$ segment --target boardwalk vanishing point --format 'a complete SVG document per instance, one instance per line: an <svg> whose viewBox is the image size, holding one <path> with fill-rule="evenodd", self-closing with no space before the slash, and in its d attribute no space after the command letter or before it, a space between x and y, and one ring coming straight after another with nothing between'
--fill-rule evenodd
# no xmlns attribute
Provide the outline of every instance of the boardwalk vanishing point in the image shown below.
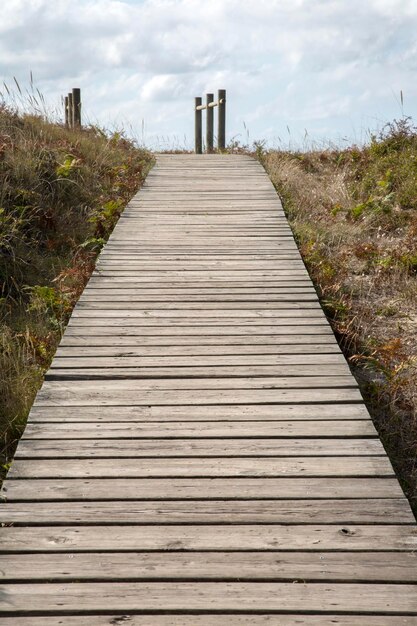
<svg viewBox="0 0 417 626"><path fill-rule="evenodd" d="M5 626L417 626L417 536L415 520L367 412L358 389L321 308L274 189L260 164L245 155L160 155L145 184L126 209L98 261L96 269L75 310L33 409L3 490L0 568L1 573L0 618Z"/></svg>

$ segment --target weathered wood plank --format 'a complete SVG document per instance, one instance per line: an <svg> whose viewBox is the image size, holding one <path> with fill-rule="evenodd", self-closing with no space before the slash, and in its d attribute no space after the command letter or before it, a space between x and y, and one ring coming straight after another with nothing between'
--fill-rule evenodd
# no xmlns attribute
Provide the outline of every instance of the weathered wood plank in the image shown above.
<svg viewBox="0 0 417 626"><path fill-rule="evenodd" d="M133 309L127 310L121 315L119 310L106 309L102 309L91 311L88 308L76 307L73 312L72 319L101 318L100 317L122 319L131 317L141 319L166 319L170 325L177 318L184 320L213 319L223 324L223 319L232 320L236 320L236 323L241 323L241 319L245 320L258 319L266 319L271 323L279 323L292 325L296 323L305 323L309 325L320 323L327 323L324 313L320 309L312 310L308 310L292 309L289 304L285 309L253 309L231 311L227 309L204 310L200 309L196 310L188 310L186 309L175 312L170 310L150 309L143 310L139 309Z"/></svg>
<svg viewBox="0 0 417 626"><path fill-rule="evenodd" d="M103 391L116 393L121 392L129 392L161 390L181 390L187 391L191 389L208 390L235 390L245 389L252 390L276 390L280 392L287 390L305 390L331 387L334 391L338 388L348 389L357 387L356 382L350 374L333 376L330 381L326 376L255 377L225 378L208 378L189 379L179 377L175 380L165 379L134 381L107 381L103 383L84 381L76 385L78 393L93 391L99 393ZM54 393L58 398L60 393L73 392L74 385L63 382L50 382L44 384L41 395ZM343 401L343 397L341 392L339 400ZM326 397L320 399L325 401Z"/></svg>
<svg viewBox="0 0 417 626"><path fill-rule="evenodd" d="M99 333L103 331L102 329L96 335L91 332L83 332L75 328L67 329L59 346L76 346L80 345L97 346L196 346L238 346L246 345L253 346L287 346L305 344L317 344L336 345L334 334L327 332L320 334L307 334L303 333L293 334L259 334L259 329L252 333L245 333L241 335L231 334L235 332L235 328L228 333L224 333L218 336L214 335L199 335L197 340L194 335L148 335L135 333L135 329L131 329L131 334L119 335L114 331L105 335Z"/></svg>
<svg viewBox="0 0 417 626"><path fill-rule="evenodd" d="M320 421L306 421L302 420L294 421L235 421L223 422L223 420L210 422L204 421L193 421L177 422L173 421L135 422L104 421L88 422L42 422L38 421L29 423L24 434L24 438L31 439L61 439L65 437L77 439L89 439L172 438L180 439L184 437L202 439L200 438L273 437L289 438L304 437L376 437L376 431L370 419L364 420L329 420ZM117 414L118 408L113 407L112 411ZM80 412L85 411L83 406Z"/></svg>
<svg viewBox="0 0 417 626"><path fill-rule="evenodd" d="M243 375L255 377L275 376L298 376L302 375L311 376L317 373L317 366L240 366L234 367L230 366L186 367L129 367L129 363L112 367L103 366L93 367L83 367L83 363L74 368L67 368L60 363L52 366L44 379L49 381L76 380L83 380L150 379L155 378L176 379L180 377L197 378L223 377L228 378L232 377L239 378ZM346 373L348 367L340 365L328 366L320 365L321 374L331 377Z"/></svg>
<svg viewBox="0 0 417 626"><path fill-rule="evenodd" d="M77 407L53 406L40 407L35 403L30 412L29 421L40 422L122 422L126 421L133 422L207 421L212 422L247 421L251 422L268 421L292 421L329 420L334 421L369 420L369 414L363 404L292 404L281 405L273 404L258 405L254 404L184 406L179 405L166 407L154 406L139 406L111 407L103 407L85 406L81 409Z"/></svg>
<svg viewBox="0 0 417 626"><path fill-rule="evenodd" d="M94 524L189 524L223 523L278 524L406 524L415 523L407 499L403 497L380 499L344 499L270 500L266 499L258 500L174 500L89 501L9 503L0 507L0 522L7 525L11 524L15 525Z"/></svg>
<svg viewBox="0 0 417 626"><path fill-rule="evenodd" d="M124 366L141 367L170 366L174 367L191 366L205 367L214 366L244 366L267 365L281 365L288 368L292 366L301 368L311 365L320 365L320 368L315 368L315 373L324 372L319 377L329 375L330 369L328 373L325 368L330 366L337 375L342 371L345 376L349 372L344 357L341 353L329 354L271 355L267 354L257 355L217 355L207 354L200 356L188 356L172 355L166 354L157 357L140 355L136 356L130 354L114 356L106 355L102 357L98 356L76 358L66 357L55 357L54 365L69 367L109 367Z"/></svg>
<svg viewBox="0 0 417 626"><path fill-rule="evenodd" d="M119 458L93 459L66 459L64 464L61 459L15 459L8 475L9 480L16 479L60 478L110 478L114 477L125 478L156 477L251 477L320 476L337 477L363 476L378 477L393 476L394 472L390 463L386 456L361 457L321 457L275 458L256 457L240 458L228 457L204 458L124 458L121 463Z"/></svg>
<svg viewBox="0 0 417 626"><path fill-rule="evenodd" d="M69 526L37 527L3 527L1 535L1 549L5 552L33 552L106 551L123 551L198 550L233 551L259 550L280 551L302 550L395 551L414 551L417 547L417 533L414 527L409 525L351 525L347 526L333 525L214 525L176 525Z"/></svg>
<svg viewBox="0 0 417 626"><path fill-rule="evenodd" d="M130 615L121 612L118 614L97 616L91 615L87 617L79 616L59 616L59 626L122 626L126 623L130 626L218 626L226 624L230 626L417 626L417 617L403 615L398 617L392 615L375 617L368 615L351 615L347 616L335 615L295 615L257 615L252 613L248 615L234 615L229 612L225 614L218 613L211 615ZM40 626L38 617L16 616L12 618L2 617L2 626ZM57 626L56 617L42 616L42 626Z"/></svg>
<svg viewBox="0 0 417 626"><path fill-rule="evenodd" d="M147 337L157 337L159 341L163 341L163 337L175 337L175 342L179 343L189 341L186 337L193 337L192 343L196 343L196 337L200 338L202 343L206 341L206 337L215 337L214 341L223 343L223 336L234 337L245 336L251 343L255 335L264 336L273 341L274 336L280 336L287 340L290 335L297 335L298 339L311 335L316 336L328 335L334 342L334 336L330 327L324 324L315 326L305 325L293 325L289 326L277 325L246 324L245 326L239 325L200 325L196 324L192 326L186 324L180 325L152 325L146 326L134 322L130 325L120 326L103 319L103 323L80 325L79 321L69 324L66 329L64 338L82 335L87 341L90 336L95 337L102 337L115 336L123 342L123 337L141 337L145 342Z"/></svg>
<svg viewBox="0 0 417 626"><path fill-rule="evenodd" d="M131 500L146 499L150 500L223 499L237 500L248 499L317 499L318 493L321 499L360 499L403 498L403 493L396 478L227 478L213 478L131 479L92 479L39 479L35 482L12 480L6 482L2 494L9 502L31 502L76 500L80 501Z"/></svg>
<svg viewBox="0 0 417 626"><path fill-rule="evenodd" d="M60 345L56 352L54 362L57 363L61 360L98 357L118 358L129 357L167 357L171 358L188 356L197 357L205 356L212 359L217 356L222 356L275 355L280 357L280 363L291 363L290 359L296 358L292 355L298 355L299 359L307 358L310 362L315 357L323 358L328 355L341 354L340 349L336 343L322 342L315 343L295 344L235 344L213 345L209 346L196 344L197 345L147 346L135 346L127 349L117 346L70 346Z"/></svg>
<svg viewBox="0 0 417 626"><path fill-rule="evenodd" d="M212 298L208 295L190 296L183 294L179 294L175 297L169 294L153 295L146 294L142 296L96 296L84 297L77 305L78 310L87 308L92 311L97 309L101 311L109 309L116 310L138 310L151 309L155 311L160 309L180 311L186 309L192 309L210 311L219 309L220 304L222 309L233 310L240 310L253 309L254 304L251 300L250 296L244 295L240 297L236 295L230 297L228 302L226 296L218 296L216 303L216 298ZM303 288L294 288L294 293L287 293L281 294L274 299L270 298L266 301L256 301L256 307L261 310L266 308L279 310L288 307L288 303L305 301L310 302L316 299L315 293L311 296L312 292L305 292ZM264 299L264 295L257 298ZM252 300L258 299L252 296Z"/></svg>
<svg viewBox="0 0 417 626"><path fill-rule="evenodd" d="M355 581L390 583L417 583L417 554L383 552L367 552L358 554L353 552L265 552L195 552L191 554L183 552L84 553L74 552L70 554L20 554L0 556L0 569L2 573L2 582L26 582L29 578L34 581L52 582L67 581L126 581L133 582L159 580L179 581L183 580L206 581L220 580L225 581L259 581L317 582L325 580L342 582Z"/></svg>
<svg viewBox="0 0 417 626"><path fill-rule="evenodd" d="M209 364L205 366L177 366L151 365L134 363L135 359L124 358L114 359L114 363L106 364L106 359L93 359L81 358L72 360L68 364L69 359L56 359L51 366L50 370L45 379L50 380L71 377L77 377L81 379L96 378L108 378L112 379L121 378L169 378L218 378L222 377L226 379L234 378L259 377L269 377L273 380L277 377L305 377L305 387L311 387L311 378L317 374L318 364L309 365L256 365L218 366ZM335 376L335 387L343 386L343 376L347 374L349 370L346 364L320 364L320 370L321 376L329 376L328 386L332 381ZM317 386L323 386L322 379L317 381ZM300 386L296 379L293 386Z"/></svg>
<svg viewBox="0 0 417 626"><path fill-rule="evenodd" d="M78 612L86 611L99 613L121 611L125 614L149 611L158 612L164 611L177 612L201 611L218 613L224 611L290 613L354 613L392 615L417 615L417 589L416 585L378 584L342 584L320 583L309 584L279 583L136 583L114 583L110 585L105 583L37 584L15 584L3 585L0 600L0 611L2 615L35 612L42 615L53 613Z"/></svg>
<svg viewBox="0 0 417 626"><path fill-rule="evenodd" d="M178 393L178 387L170 390L157 387L153 390L126 388L110 390L106 389L106 385L112 381L103 381L99 386L99 381L77 381L77 386L61 381L47 381L38 394L36 402L38 406L51 406L55 405L80 406L94 405L98 406L161 405L185 405L196 406L201 404L208 405L252 403L280 403L284 404L322 402L360 402L362 398L359 391L355 388L334 387L330 388L330 383L324 383L321 389L318 384L313 388L263 388L259 387L247 390L235 383L235 389L208 389L191 383L193 379L189 379L190 389L181 389L181 394ZM130 383L142 382L134 380ZM91 383L97 383L97 388ZM123 380L115 382L129 382ZM220 381L225 379L216 379Z"/></svg>
<svg viewBox="0 0 417 626"><path fill-rule="evenodd" d="M356 439L339 438L323 439L314 438L298 439L259 438L219 439L136 439L84 440L67 438L58 440L35 440L23 438L15 455L15 459L89 458L160 457L227 457L332 457L385 456L384 448L378 438Z"/></svg>

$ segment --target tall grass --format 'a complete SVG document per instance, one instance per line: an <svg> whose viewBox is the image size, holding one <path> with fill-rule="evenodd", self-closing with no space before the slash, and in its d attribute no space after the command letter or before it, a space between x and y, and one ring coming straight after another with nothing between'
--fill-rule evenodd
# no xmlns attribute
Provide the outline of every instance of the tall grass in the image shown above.
<svg viewBox="0 0 417 626"><path fill-rule="evenodd" d="M417 130L410 119L404 118L388 125L365 146L304 152L272 151L257 150L281 197L305 262L318 289L322 302L354 370L381 436L406 490L417 511L417 193Z"/></svg>
<svg viewBox="0 0 417 626"><path fill-rule="evenodd" d="M48 119L46 108L37 110L38 100L29 102L24 111L19 111L9 89L9 102L0 104L0 427L0 435L3 441L3 464L8 462L14 443L22 432L29 409L73 307L92 271L96 255L112 230L124 206L140 186L152 164L152 155L118 133L109 134L95 127L78 130L70 130ZM25 98L19 86L18 97Z"/></svg>

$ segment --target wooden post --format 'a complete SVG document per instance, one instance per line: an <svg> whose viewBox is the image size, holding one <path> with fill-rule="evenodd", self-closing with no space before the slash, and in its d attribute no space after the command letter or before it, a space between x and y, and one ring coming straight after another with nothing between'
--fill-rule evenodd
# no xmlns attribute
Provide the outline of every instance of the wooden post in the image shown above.
<svg viewBox="0 0 417 626"><path fill-rule="evenodd" d="M202 154L202 111L196 108L202 105L202 97L196 97L195 100L195 150L196 154Z"/></svg>
<svg viewBox="0 0 417 626"><path fill-rule="evenodd" d="M68 95L68 112L69 128L73 128L73 95L71 91Z"/></svg>
<svg viewBox="0 0 417 626"><path fill-rule="evenodd" d="M73 88L72 92L73 100L73 128L81 128L81 93L79 88Z"/></svg>
<svg viewBox="0 0 417 626"><path fill-rule="evenodd" d="M65 116L65 127L68 128L69 128L69 100L68 96L65 96L64 100Z"/></svg>
<svg viewBox="0 0 417 626"><path fill-rule="evenodd" d="M225 150L226 141L225 137L226 121L226 90L218 90L218 127L218 150Z"/></svg>
<svg viewBox="0 0 417 626"><path fill-rule="evenodd" d="M214 94L209 94L209 92L206 96L206 103L207 107L206 114L206 146L208 154L213 152L213 142L214 112L214 108L208 105L214 101Z"/></svg>

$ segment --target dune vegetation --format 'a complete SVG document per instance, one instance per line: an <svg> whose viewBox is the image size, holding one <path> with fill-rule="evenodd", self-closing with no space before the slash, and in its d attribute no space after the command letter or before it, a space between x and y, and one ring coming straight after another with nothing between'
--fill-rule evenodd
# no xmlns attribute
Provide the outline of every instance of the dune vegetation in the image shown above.
<svg viewBox="0 0 417 626"><path fill-rule="evenodd" d="M303 152L265 151L258 147L258 155L280 194L304 260L317 288L321 301L357 379L384 444L406 491L416 510L417 482L417 131L410 119L404 118L388 125L364 147L353 146L343 150L333 148Z"/></svg>
<svg viewBox="0 0 417 626"><path fill-rule="evenodd" d="M151 152L138 148L121 134L105 132L95 127L73 130L46 120L44 116L36 114L20 114L4 105L0 109L0 362L0 435L2 439L3 465L6 470L14 444L23 430L28 412L73 308L93 269L96 256L112 230L124 206L140 186L153 162Z"/></svg>

